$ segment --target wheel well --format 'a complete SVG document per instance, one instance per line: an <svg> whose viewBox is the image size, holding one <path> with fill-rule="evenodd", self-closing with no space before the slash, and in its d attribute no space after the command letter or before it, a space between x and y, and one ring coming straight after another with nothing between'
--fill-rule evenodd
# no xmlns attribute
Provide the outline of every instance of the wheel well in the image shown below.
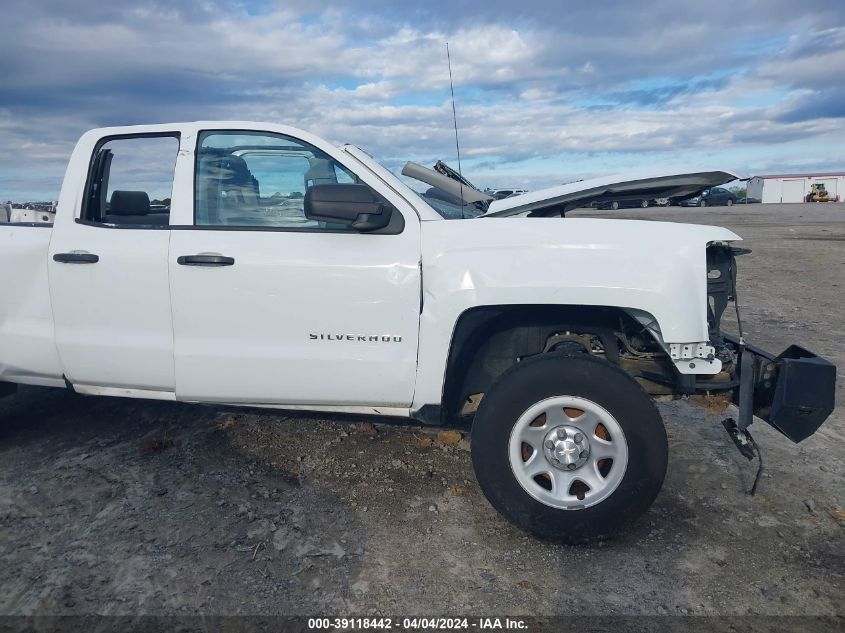
<svg viewBox="0 0 845 633"><path fill-rule="evenodd" d="M513 305L475 307L464 312L457 321L453 335L446 369L440 415L443 423L452 423L463 415L472 415L482 395L500 375L520 359L554 349L602 356L611 363L625 367L625 350L620 344L619 333L653 364L658 365L658 358L665 355L662 349L640 323L622 308L602 306ZM661 364L656 373L671 370Z"/></svg>

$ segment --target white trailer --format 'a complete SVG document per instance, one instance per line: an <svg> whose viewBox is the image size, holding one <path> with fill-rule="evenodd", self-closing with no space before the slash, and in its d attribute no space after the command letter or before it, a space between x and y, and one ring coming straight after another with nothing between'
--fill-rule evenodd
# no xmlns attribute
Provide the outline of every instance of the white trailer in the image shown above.
<svg viewBox="0 0 845 633"><path fill-rule="evenodd" d="M820 173L818 174L792 174L755 176L749 180L747 194L749 198L759 199L762 203L803 203L813 184L823 184L828 192L832 200L842 201L845 197L845 173Z"/></svg>

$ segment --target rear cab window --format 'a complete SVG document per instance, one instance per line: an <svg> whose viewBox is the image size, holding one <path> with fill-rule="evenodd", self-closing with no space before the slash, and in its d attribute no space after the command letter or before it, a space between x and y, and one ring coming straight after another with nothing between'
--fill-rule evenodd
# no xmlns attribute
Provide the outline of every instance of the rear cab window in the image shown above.
<svg viewBox="0 0 845 633"><path fill-rule="evenodd" d="M168 228L170 221L170 208L176 162L179 146L179 137L175 134L156 134L114 137L103 139L97 146L92 157L80 221L84 223L113 228Z"/></svg>

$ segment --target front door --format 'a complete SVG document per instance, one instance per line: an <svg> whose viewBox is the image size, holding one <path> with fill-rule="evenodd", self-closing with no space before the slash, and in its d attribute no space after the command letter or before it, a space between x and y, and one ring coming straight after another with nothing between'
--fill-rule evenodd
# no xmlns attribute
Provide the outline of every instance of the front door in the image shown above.
<svg viewBox="0 0 845 633"><path fill-rule="evenodd" d="M176 392L179 400L264 404L410 406L414 389L420 297L420 235L418 219L405 204L402 230L384 234L359 233L348 227L308 220L303 213L303 198L311 185L362 182L398 205L397 196L380 182L365 182L340 162L341 152L288 136L264 132L211 130L198 133L195 151L195 211L192 225L173 230L169 257L175 340Z"/></svg>
<svg viewBox="0 0 845 633"><path fill-rule="evenodd" d="M48 268L57 347L67 379L75 385L164 392L174 393L173 338L167 260L168 255L170 202L179 138L175 135L137 135L103 139L94 147L83 199L76 209L60 209L50 245Z"/></svg>

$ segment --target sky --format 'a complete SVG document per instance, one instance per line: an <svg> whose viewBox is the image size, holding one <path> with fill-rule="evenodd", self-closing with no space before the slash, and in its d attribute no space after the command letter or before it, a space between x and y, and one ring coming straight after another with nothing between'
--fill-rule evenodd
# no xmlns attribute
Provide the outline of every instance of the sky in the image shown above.
<svg viewBox="0 0 845 633"><path fill-rule="evenodd" d="M270 121L300 127L336 143L355 143L397 172L407 159L429 165L439 158L457 166L445 44L449 41L464 175L480 187L542 188L578 179L648 167L725 168L747 175L782 172L845 171L845 15L841 0L696 0L546 1L336 0L158 2L83 0L4 0L0 46L0 200L55 200L67 160L78 136L92 127L209 119Z"/></svg>

